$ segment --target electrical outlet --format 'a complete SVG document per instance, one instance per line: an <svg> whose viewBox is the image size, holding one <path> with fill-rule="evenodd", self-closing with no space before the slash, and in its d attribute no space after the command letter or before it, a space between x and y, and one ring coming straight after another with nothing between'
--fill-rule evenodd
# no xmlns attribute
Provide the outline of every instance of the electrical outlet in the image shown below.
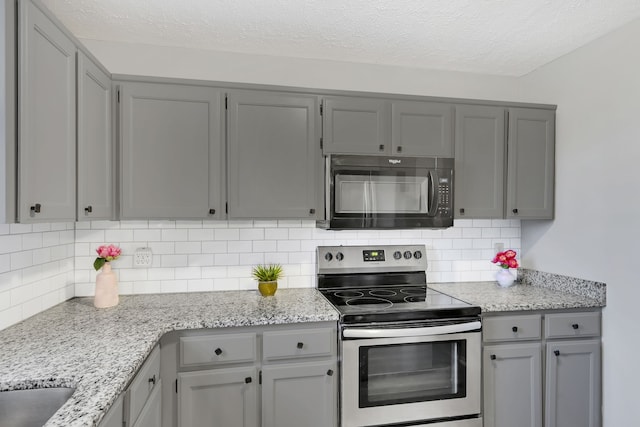
<svg viewBox="0 0 640 427"><path fill-rule="evenodd" d="M504 251L504 243L495 243L494 246L495 253Z"/></svg>
<svg viewBox="0 0 640 427"><path fill-rule="evenodd" d="M151 248L144 247L142 248L137 248L134 254L134 267L139 268L150 267L152 264L152 252Z"/></svg>

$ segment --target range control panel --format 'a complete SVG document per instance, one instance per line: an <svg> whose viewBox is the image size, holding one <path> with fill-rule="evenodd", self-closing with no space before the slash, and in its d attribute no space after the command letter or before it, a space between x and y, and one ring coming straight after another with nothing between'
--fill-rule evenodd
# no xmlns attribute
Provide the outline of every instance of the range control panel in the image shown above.
<svg viewBox="0 0 640 427"><path fill-rule="evenodd" d="M318 274L341 274L353 272L382 272L405 271L425 271L427 267L426 250L425 245L381 245L377 246L318 246L317 251Z"/></svg>

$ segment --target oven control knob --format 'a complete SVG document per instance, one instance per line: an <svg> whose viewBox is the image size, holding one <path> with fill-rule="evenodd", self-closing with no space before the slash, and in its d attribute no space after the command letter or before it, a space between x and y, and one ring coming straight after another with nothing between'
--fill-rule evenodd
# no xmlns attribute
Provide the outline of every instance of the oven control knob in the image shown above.
<svg viewBox="0 0 640 427"><path fill-rule="evenodd" d="M401 259L402 257L402 253L399 251L395 251L393 255L393 258L397 260Z"/></svg>
<svg viewBox="0 0 640 427"><path fill-rule="evenodd" d="M343 253L339 252L337 252L335 258L337 259L335 260L341 261L345 258L344 257Z"/></svg>
<svg viewBox="0 0 640 427"><path fill-rule="evenodd" d="M421 251L416 251L413 253L413 257L416 259L420 259L422 256L422 255Z"/></svg>
<svg viewBox="0 0 640 427"><path fill-rule="evenodd" d="M333 255L332 254L328 252L329 253L326 253L325 257L324 257L326 261L331 261L333 259Z"/></svg>
<svg viewBox="0 0 640 427"><path fill-rule="evenodd" d="M404 258L406 259L410 259L412 257L412 253L409 251L405 251L404 254Z"/></svg>

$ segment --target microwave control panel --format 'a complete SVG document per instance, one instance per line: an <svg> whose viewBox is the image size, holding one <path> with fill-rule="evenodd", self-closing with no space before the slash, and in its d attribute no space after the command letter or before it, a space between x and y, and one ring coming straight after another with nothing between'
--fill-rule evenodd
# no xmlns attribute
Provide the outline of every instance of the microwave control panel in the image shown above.
<svg viewBox="0 0 640 427"><path fill-rule="evenodd" d="M451 190L450 179L446 177L440 177L438 181L438 215L443 216L450 215L451 211Z"/></svg>

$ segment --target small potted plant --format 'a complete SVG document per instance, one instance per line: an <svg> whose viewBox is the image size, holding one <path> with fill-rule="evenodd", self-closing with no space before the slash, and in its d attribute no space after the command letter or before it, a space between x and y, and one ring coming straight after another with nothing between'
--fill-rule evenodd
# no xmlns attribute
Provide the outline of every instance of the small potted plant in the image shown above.
<svg viewBox="0 0 640 427"><path fill-rule="evenodd" d="M273 296L277 289L277 281L283 274L283 267L279 264L269 264L267 265L258 265L252 268L252 275L258 282L258 288L262 296Z"/></svg>

